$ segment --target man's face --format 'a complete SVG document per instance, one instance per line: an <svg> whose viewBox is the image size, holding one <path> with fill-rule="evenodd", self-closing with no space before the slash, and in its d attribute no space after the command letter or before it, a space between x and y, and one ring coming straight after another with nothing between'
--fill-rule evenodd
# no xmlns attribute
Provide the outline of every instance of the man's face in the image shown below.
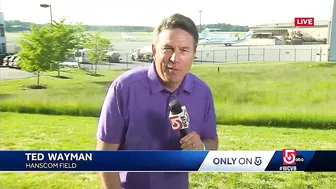
<svg viewBox="0 0 336 189"><path fill-rule="evenodd" d="M181 29L166 29L161 32L157 38L156 43L152 45L152 49L155 60L156 71L165 84L171 85L172 84L180 84L190 69L195 55L194 40L192 36L187 32Z"/></svg>

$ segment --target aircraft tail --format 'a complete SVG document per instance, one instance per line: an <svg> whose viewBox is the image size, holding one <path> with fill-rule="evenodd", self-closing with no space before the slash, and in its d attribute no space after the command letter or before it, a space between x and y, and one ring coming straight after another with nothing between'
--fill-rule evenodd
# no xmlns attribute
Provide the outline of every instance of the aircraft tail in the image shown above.
<svg viewBox="0 0 336 189"><path fill-rule="evenodd" d="M199 34L200 39L206 38L208 35L210 31L210 29L208 28L206 28L200 33Z"/></svg>
<svg viewBox="0 0 336 189"><path fill-rule="evenodd" d="M253 31L249 31L249 33L248 31L244 37L246 39L251 38L254 32Z"/></svg>

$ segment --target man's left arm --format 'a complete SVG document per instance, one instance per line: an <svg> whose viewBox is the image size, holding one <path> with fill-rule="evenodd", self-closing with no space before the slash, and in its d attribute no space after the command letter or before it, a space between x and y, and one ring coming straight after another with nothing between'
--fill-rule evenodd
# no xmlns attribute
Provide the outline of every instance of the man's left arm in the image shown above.
<svg viewBox="0 0 336 189"><path fill-rule="evenodd" d="M219 143L218 139L217 128L216 115L215 111L213 98L210 89L206 99L207 101L205 111L205 120L202 126L201 134L200 132L199 134L201 139L204 146L206 150L218 150L218 143Z"/></svg>
<svg viewBox="0 0 336 189"><path fill-rule="evenodd" d="M218 146L219 140L218 142L217 128L216 117L212 95L210 89L208 95L206 98L206 102L204 118L204 122L202 123L202 127L200 133L195 133L197 132L193 131L189 133L184 137L180 140L181 146L182 149L187 150L218 150Z"/></svg>
<svg viewBox="0 0 336 189"><path fill-rule="evenodd" d="M214 137L216 138L210 139L204 139L202 140L205 150L218 150L218 136Z"/></svg>

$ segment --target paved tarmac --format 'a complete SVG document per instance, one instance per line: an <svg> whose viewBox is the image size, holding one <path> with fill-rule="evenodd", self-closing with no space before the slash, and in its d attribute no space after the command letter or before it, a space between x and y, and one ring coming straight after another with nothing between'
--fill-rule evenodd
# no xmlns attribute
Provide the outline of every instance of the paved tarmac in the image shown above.
<svg viewBox="0 0 336 189"><path fill-rule="evenodd" d="M31 73L24 71L16 69L9 68L5 67L0 67L0 80L4 80L21 79L31 77L35 77L35 75ZM1 87L1 83L0 85Z"/></svg>
<svg viewBox="0 0 336 189"><path fill-rule="evenodd" d="M194 63L196 64L217 63L251 62L281 62L304 61L327 61L328 49L328 45L285 45L263 46L251 46L233 45L229 47L222 45L210 45L204 46L199 46L196 54L197 58ZM124 41L120 40L118 41L112 41L115 50L119 52L122 56L122 61L119 63L110 63L103 65L98 65L97 70L104 70L129 69L149 65L148 62L131 61L131 54L133 49L151 45L151 41ZM0 68L0 80L15 79L35 76L32 74L16 69ZM92 65L87 64L80 67L92 70Z"/></svg>

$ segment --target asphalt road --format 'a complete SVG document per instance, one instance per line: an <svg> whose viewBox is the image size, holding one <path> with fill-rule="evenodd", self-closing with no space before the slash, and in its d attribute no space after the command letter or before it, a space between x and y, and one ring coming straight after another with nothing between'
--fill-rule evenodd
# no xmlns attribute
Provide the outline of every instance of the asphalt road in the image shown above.
<svg viewBox="0 0 336 189"><path fill-rule="evenodd" d="M31 73L24 71L16 69L13 69L5 67L0 67L0 80L6 80L19 79L31 77L34 77L35 75Z"/></svg>

